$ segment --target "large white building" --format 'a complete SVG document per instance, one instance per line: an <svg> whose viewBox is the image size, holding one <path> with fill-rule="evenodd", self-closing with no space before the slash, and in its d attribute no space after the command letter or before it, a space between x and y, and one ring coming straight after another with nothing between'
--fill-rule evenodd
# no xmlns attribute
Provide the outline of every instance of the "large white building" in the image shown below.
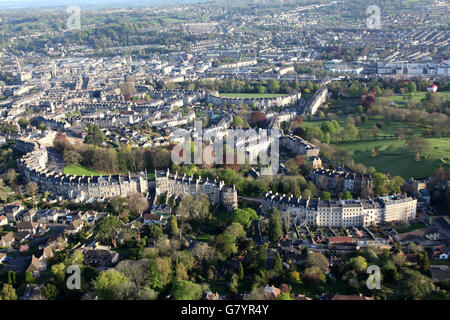
<svg viewBox="0 0 450 320"><path fill-rule="evenodd" d="M409 221L416 218L417 200L412 198L401 195L365 200L318 200L297 198L284 195L279 195L268 192L263 194L261 203L262 210L264 214L268 213L271 208L277 208L282 212L282 216L289 215L291 223L294 224L323 227L342 227L379 225L392 221Z"/></svg>

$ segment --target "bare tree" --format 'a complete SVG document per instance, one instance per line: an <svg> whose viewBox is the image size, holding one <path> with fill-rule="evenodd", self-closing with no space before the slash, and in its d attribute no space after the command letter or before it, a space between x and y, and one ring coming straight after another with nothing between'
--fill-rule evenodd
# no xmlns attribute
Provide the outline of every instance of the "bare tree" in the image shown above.
<svg viewBox="0 0 450 320"><path fill-rule="evenodd" d="M36 182L30 181L27 185L26 187L27 193L31 195L33 198L34 200L35 194L36 196L38 190L38 186Z"/></svg>
<svg viewBox="0 0 450 320"><path fill-rule="evenodd" d="M132 212L136 213L140 215L148 208L148 202L146 198L140 193L134 192L136 193L132 193L127 197L127 201L128 209Z"/></svg>

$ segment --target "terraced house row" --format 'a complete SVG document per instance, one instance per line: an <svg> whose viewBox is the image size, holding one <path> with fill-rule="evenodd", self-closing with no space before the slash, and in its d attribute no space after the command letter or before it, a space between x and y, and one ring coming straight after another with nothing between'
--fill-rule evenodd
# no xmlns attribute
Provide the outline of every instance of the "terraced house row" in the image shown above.
<svg viewBox="0 0 450 320"><path fill-rule="evenodd" d="M169 197L173 196L177 196L181 197L188 194L195 198L197 196L204 194L208 196L211 203L216 204L220 203L229 210L237 209L238 205L237 192L234 186L227 186L223 181L204 179L201 177L196 178L192 176L180 175L176 173L172 175L168 168L167 171L155 171L156 196L164 195Z"/></svg>
<svg viewBox="0 0 450 320"><path fill-rule="evenodd" d="M36 142L18 139L16 143L16 149L28 151L22 158L18 160L18 168L27 181L33 181L37 183L41 191L49 191L53 195L76 201L85 201L92 198L101 200L115 196L120 196L125 197L134 192L144 193L148 193L148 182L146 172L130 173L123 175L91 176L79 176L71 175L55 172L47 167L48 159L48 155L47 148L42 146Z"/></svg>
<svg viewBox="0 0 450 320"><path fill-rule="evenodd" d="M276 208L280 210L284 219L288 215L292 224L322 227L349 227L353 226L358 227L365 227L375 225L381 225L393 221L409 221L415 219L417 208L417 199L400 195L362 200L335 200L305 199L265 192L262 197L261 204L262 212L266 214L270 212L271 208Z"/></svg>

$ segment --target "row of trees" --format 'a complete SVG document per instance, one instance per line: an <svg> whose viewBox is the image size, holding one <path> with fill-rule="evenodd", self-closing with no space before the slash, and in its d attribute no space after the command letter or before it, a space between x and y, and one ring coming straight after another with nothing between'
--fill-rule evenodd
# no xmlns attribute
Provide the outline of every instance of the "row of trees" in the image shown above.
<svg viewBox="0 0 450 320"><path fill-rule="evenodd" d="M54 148L63 153L65 164L79 165L103 172L114 173L128 171L134 172L146 170L151 171L155 169L163 169L171 166L171 162L170 150L161 148L132 148L128 144L118 149L97 147L92 145L80 144L71 144L64 135L58 134L54 142Z"/></svg>

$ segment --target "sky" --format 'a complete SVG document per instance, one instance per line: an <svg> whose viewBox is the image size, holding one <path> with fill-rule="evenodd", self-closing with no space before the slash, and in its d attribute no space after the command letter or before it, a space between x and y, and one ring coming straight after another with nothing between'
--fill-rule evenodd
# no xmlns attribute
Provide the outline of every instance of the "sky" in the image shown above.
<svg viewBox="0 0 450 320"><path fill-rule="evenodd" d="M206 0L45 0L41 1L31 0L0 0L0 9L20 9L25 8L48 7L61 6L78 5L82 7L110 7L108 6L118 7L122 6L127 7L131 6L135 7L148 6L162 6L180 4L187 4L208 1Z"/></svg>

